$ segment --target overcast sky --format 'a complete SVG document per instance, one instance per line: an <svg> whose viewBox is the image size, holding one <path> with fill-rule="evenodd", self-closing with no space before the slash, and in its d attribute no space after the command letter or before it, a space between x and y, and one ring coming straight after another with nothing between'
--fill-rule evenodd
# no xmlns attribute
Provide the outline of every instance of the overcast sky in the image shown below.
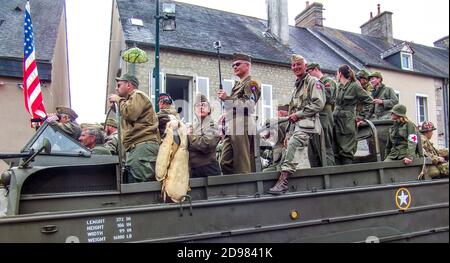
<svg viewBox="0 0 450 263"><path fill-rule="evenodd" d="M103 122L105 117L104 112L106 89L110 30L111 0L66 0L67 6L67 18L70 72L72 107L79 115L78 122ZM381 11L393 11L393 32L395 38L431 46L433 42L449 34L449 0L430 0L424 1L404 0L319 0L324 6L324 26L360 33L360 26L369 20L370 12L376 15L378 2L381 4ZM251 16L267 19L265 0L181 0L178 2L184 2ZM289 23L293 24L296 15L300 13L305 7L305 0L289 0Z"/></svg>

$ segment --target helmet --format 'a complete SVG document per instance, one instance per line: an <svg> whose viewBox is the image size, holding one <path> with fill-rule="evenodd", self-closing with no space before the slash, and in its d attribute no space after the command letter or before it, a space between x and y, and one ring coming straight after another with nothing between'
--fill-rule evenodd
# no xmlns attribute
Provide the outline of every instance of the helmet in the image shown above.
<svg viewBox="0 0 450 263"><path fill-rule="evenodd" d="M406 113L407 111L406 106L405 106L401 104L396 104L398 105L394 106L391 112L396 115L402 117L406 117Z"/></svg>
<svg viewBox="0 0 450 263"><path fill-rule="evenodd" d="M419 126L419 131L422 133L429 132L427 131L432 131L436 130L436 129L433 123L429 121L425 121L425 123L424 121L420 127Z"/></svg>

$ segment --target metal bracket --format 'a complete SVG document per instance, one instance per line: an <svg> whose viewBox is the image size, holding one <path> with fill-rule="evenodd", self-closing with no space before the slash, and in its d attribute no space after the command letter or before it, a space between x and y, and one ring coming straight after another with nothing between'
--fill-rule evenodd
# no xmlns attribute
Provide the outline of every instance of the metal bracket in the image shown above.
<svg viewBox="0 0 450 263"><path fill-rule="evenodd" d="M183 204L187 199L189 202L189 215L192 216L193 216L193 212L191 196L187 195L183 196L182 199L183 201L180 202L180 217L183 217L184 214L183 209Z"/></svg>

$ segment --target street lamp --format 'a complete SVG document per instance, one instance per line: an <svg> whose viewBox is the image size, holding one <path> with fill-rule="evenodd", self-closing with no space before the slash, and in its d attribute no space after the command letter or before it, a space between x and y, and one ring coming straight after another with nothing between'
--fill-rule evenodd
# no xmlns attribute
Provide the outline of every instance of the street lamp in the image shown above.
<svg viewBox="0 0 450 263"><path fill-rule="evenodd" d="M156 13L154 17L156 21L155 26L156 24L155 41L155 65L153 75L155 82L155 109L157 113L159 110L158 102L158 98L160 93L160 20L162 20L163 31L174 31L176 28L176 19L175 15L176 11L176 7L174 3L163 3L163 13L164 14L160 15L160 11L159 0L156 0Z"/></svg>

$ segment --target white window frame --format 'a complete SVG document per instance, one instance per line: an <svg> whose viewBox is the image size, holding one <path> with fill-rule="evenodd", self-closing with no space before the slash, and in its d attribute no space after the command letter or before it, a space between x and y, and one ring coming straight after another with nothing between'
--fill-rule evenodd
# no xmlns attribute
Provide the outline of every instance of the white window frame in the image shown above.
<svg viewBox="0 0 450 263"><path fill-rule="evenodd" d="M429 119L429 105L428 107L429 100L429 96L426 94L424 94L416 93L416 103L415 101L416 107L416 116L417 124L420 125L423 123L423 121L426 121ZM419 102L419 98L426 98L426 102L424 116L424 120L422 121L420 119Z"/></svg>
<svg viewBox="0 0 450 263"><path fill-rule="evenodd" d="M270 119L274 117L273 106L273 85L267 84L262 84L261 87L261 100L260 98L261 103L260 107L261 111L261 123L263 123L268 119ZM269 105L265 105L264 102L264 96L266 95L264 92L264 87L270 87L270 94ZM270 109L270 116L265 116L265 109L268 109L266 108Z"/></svg>
<svg viewBox="0 0 450 263"><path fill-rule="evenodd" d="M404 52L402 52L400 53L401 63L402 69L407 70L413 70L413 58L412 54ZM406 65L404 65L403 58L403 56L407 56L409 59L410 67L406 67Z"/></svg>
<svg viewBox="0 0 450 263"><path fill-rule="evenodd" d="M395 94L396 94L399 101L400 101L400 94L401 94L399 90L394 90Z"/></svg>
<svg viewBox="0 0 450 263"><path fill-rule="evenodd" d="M155 84L154 85L153 71L151 70L149 74L149 78L151 81L151 85L149 85L149 89L148 93L152 103L154 103L156 98L155 99L155 95L153 91ZM164 72L160 72L160 93L165 93L166 91L166 75Z"/></svg>
<svg viewBox="0 0 450 263"><path fill-rule="evenodd" d="M222 84L224 84L226 82L231 82L231 88L229 92L224 88L224 89L227 93L228 96L230 96L233 88L235 84L235 80L229 79L224 79Z"/></svg>
<svg viewBox="0 0 450 263"><path fill-rule="evenodd" d="M199 81L200 79L208 81L207 82L207 87L206 89L207 95L206 95L208 100L209 100L210 94L210 82L208 77L204 77L196 76L195 80L196 94L200 93L199 92Z"/></svg>

